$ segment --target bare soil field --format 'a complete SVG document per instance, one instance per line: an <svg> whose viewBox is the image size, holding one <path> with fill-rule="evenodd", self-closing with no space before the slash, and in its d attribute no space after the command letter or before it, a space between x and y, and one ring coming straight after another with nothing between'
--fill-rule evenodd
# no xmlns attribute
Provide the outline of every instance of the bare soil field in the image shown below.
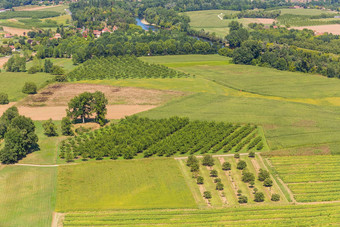
<svg viewBox="0 0 340 227"><path fill-rule="evenodd" d="M62 106L67 106L68 102L74 97L84 92L91 92L100 91L104 93L109 102L109 105L117 104L140 105L158 105L166 102L176 97L184 95L184 93L171 91L151 90L144 89L140 88L124 87L115 87L107 85L85 84L74 84L69 83L65 84L56 84L50 85L46 88L40 91L38 94L29 96L23 100L20 104L22 106L28 106L32 107L41 106L51 107Z"/></svg>
<svg viewBox="0 0 340 227"><path fill-rule="evenodd" d="M319 33L324 33L326 32L331 33L335 35L340 35L340 24L334 24L330 25L326 25L312 26L294 27L291 28L301 30L305 29L309 29L315 31Z"/></svg>
<svg viewBox="0 0 340 227"><path fill-rule="evenodd" d="M10 57L6 57L8 56L4 57L1 57L0 60L0 68L2 68L3 67L6 62L7 64L7 60L8 61Z"/></svg>
<svg viewBox="0 0 340 227"><path fill-rule="evenodd" d="M54 106L37 107L19 106L18 109L20 114L29 117L33 120L47 120L51 118L53 120L60 120L66 116L66 112L67 106ZM149 110L156 107L155 105L107 105L107 112L106 119L119 119L141 112ZM0 116L2 113L0 109Z"/></svg>
<svg viewBox="0 0 340 227"><path fill-rule="evenodd" d="M27 32L32 31L28 29L16 28L3 26L4 31L5 33L9 33L13 35L24 35L24 33L27 34Z"/></svg>

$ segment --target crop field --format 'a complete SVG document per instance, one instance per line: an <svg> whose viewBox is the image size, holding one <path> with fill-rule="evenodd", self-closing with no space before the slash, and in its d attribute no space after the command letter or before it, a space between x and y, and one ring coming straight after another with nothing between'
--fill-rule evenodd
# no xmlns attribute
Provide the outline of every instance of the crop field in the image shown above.
<svg viewBox="0 0 340 227"><path fill-rule="evenodd" d="M307 226L320 225L337 225L340 221L339 212L340 214L340 203L335 204L301 205L279 206L255 206L220 209L196 210L140 210L128 211L124 210L101 212L76 212L65 215L64 226L93 226L104 225L136 226L141 224L148 225L176 226L212 226L216 225L239 226L262 226L266 225L275 226L290 226L303 225Z"/></svg>
<svg viewBox="0 0 340 227"><path fill-rule="evenodd" d="M21 99L27 95L21 92L25 82L32 82L36 83L38 87L41 87L46 84L46 81L53 78L54 76L50 74L42 73L32 75L23 72L13 73L6 72L2 72L0 75L0 91L8 94L10 101L17 101Z"/></svg>
<svg viewBox="0 0 340 227"><path fill-rule="evenodd" d="M308 15L312 16L324 14L326 13L329 14L331 13L336 14L336 12L327 10L313 9L306 9L302 8L300 9L280 9L281 13L281 15L289 14L298 15Z"/></svg>
<svg viewBox="0 0 340 227"><path fill-rule="evenodd" d="M0 167L0 220L1 226L26 226L30 227L45 226L49 226L52 220L52 213L55 207L55 191L57 171L56 167L37 167L15 166L8 166L4 167Z"/></svg>
<svg viewBox="0 0 340 227"><path fill-rule="evenodd" d="M60 166L58 170L57 203L56 211L100 210L121 209L162 208L196 208L197 206L190 190L181 172L177 161L173 159L145 159L141 160L103 161L99 162Z"/></svg>
<svg viewBox="0 0 340 227"><path fill-rule="evenodd" d="M307 202L330 201L340 200L340 196L339 192L340 188L340 156L297 156L295 157L271 157L270 160L274 168L285 183L287 183L297 202Z"/></svg>

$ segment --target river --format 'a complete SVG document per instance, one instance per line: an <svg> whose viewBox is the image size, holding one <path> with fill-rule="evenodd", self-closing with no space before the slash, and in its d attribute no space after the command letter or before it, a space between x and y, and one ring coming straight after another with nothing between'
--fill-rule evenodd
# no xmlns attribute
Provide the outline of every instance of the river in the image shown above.
<svg viewBox="0 0 340 227"><path fill-rule="evenodd" d="M159 29L155 27L155 26L142 23L142 19L138 18L136 18L137 25L143 28L143 30L149 31L147 30L152 29L150 30L155 31Z"/></svg>

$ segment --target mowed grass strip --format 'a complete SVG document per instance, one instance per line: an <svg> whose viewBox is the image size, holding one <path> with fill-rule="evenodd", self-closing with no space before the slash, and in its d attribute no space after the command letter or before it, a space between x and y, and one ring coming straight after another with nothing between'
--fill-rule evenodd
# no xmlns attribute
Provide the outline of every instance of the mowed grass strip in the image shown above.
<svg viewBox="0 0 340 227"><path fill-rule="evenodd" d="M37 167L15 166L6 166L0 170L0 226L16 226L41 227L50 226L52 219L52 213L55 207L55 192L57 172L57 167Z"/></svg>
<svg viewBox="0 0 340 227"><path fill-rule="evenodd" d="M181 172L177 161L173 159L144 159L138 160L104 161L73 165L59 166L58 171L57 204L56 210L62 212L80 210L98 210L121 209L169 208L197 208L194 198Z"/></svg>
<svg viewBox="0 0 340 227"><path fill-rule="evenodd" d="M294 226L302 224L306 226L319 225L335 225L339 223L340 219L340 203L335 204L301 205L271 206L252 206L232 207L224 209L192 210L149 210L127 211L90 212L77 212L67 214L64 221L64 226L116 226L120 225L125 226L148 225L177 226L215 226L219 225L236 226L262 226L266 225L277 226Z"/></svg>
<svg viewBox="0 0 340 227"><path fill-rule="evenodd" d="M323 156L306 156L284 157L271 157L270 160L279 175L288 186L293 193L295 198L299 202L335 201L340 200L340 196L339 192L340 188L340 156L321 155Z"/></svg>

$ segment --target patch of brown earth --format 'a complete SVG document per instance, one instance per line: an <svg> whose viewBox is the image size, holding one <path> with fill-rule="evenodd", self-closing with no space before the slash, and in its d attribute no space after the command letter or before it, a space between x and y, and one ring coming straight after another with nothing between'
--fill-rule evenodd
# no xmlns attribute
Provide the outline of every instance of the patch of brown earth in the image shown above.
<svg viewBox="0 0 340 227"><path fill-rule="evenodd" d="M17 28L11 27L3 26L3 29L5 33L9 33L13 35L17 35L22 36L25 34L28 34L26 33L32 30L26 29Z"/></svg>
<svg viewBox="0 0 340 227"><path fill-rule="evenodd" d="M29 7L25 6L27 7L15 7L15 11L33 11L45 9L52 8L59 6L61 5L54 5L52 6L45 6Z"/></svg>
<svg viewBox="0 0 340 227"><path fill-rule="evenodd" d="M327 33L325 32L331 33L335 35L340 35L340 24L332 24L328 25L324 25L312 26L292 27L291 29L296 29L300 30L307 29L312 30L316 32L321 34L322 33Z"/></svg>
<svg viewBox="0 0 340 227"><path fill-rule="evenodd" d="M7 64L7 61L11 58L9 57L1 57L0 60L0 68L2 68L3 67L6 62Z"/></svg>
<svg viewBox="0 0 340 227"><path fill-rule="evenodd" d="M60 120L66 116L66 112L67 106L53 106L37 107L19 106L18 109L20 114L29 117L33 120L47 120L51 118L53 120ZM149 110L156 107L155 105L107 105L107 112L106 119L119 119L141 112ZM2 114L0 111L0 115Z"/></svg>
<svg viewBox="0 0 340 227"><path fill-rule="evenodd" d="M128 87L115 87L107 85L85 84L61 83L63 84L56 84L50 85L46 88L41 91L37 94L29 96L21 102L21 105L28 106L67 106L68 102L74 97L84 92L94 92L99 91L103 92L111 105L116 104L143 105L159 105L168 101L176 97L184 95L184 93L180 92L172 91L152 90L140 88Z"/></svg>

